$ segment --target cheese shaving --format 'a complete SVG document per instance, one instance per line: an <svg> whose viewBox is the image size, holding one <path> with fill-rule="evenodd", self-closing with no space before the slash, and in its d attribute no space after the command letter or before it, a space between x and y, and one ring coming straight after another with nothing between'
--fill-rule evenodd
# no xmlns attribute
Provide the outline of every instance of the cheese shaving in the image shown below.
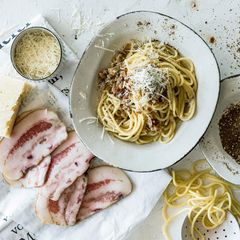
<svg viewBox="0 0 240 240"><path fill-rule="evenodd" d="M168 73L168 69L166 68L157 68L151 65L147 65L146 67L142 68L137 68L133 71L131 76L129 77L132 79L133 83L133 91L136 93L141 92L143 96L140 100L140 104L143 106L150 100L157 97L163 96L163 92L166 87L169 78Z"/></svg>
<svg viewBox="0 0 240 240"><path fill-rule="evenodd" d="M109 49L105 47L97 45L95 45L95 48L97 48L107 51L115 53L113 52L116 52L112 49Z"/></svg>
<svg viewBox="0 0 240 240"><path fill-rule="evenodd" d="M80 90L79 95L84 99L86 99L87 95L86 97L86 93L85 93L81 91Z"/></svg>
<svg viewBox="0 0 240 240"><path fill-rule="evenodd" d="M97 122L95 121L97 120L89 120L87 123L87 125L91 125Z"/></svg>
<svg viewBox="0 0 240 240"><path fill-rule="evenodd" d="M81 123L88 120L96 120L94 121L98 122L98 118L94 117L85 117L87 118L83 118L79 120L79 123Z"/></svg>
<svg viewBox="0 0 240 240"><path fill-rule="evenodd" d="M114 145L115 144L112 138L108 133L107 135L112 145L113 144Z"/></svg>
<svg viewBox="0 0 240 240"><path fill-rule="evenodd" d="M105 131L104 126L102 129L101 140L103 140L105 133Z"/></svg>

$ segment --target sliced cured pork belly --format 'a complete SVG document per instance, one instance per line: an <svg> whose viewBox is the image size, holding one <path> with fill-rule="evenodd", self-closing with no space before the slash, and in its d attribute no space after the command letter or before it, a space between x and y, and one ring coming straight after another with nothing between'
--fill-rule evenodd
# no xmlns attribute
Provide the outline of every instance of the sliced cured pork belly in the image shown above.
<svg viewBox="0 0 240 240"><path fill-rule="evenodd" d="M45 109L43 110L37 110L28 114L24 117L14 126L11 138L9 139L3 139L0 144L0 161L2 164L2 169L3 173L7 179L12 180L17 180L21 178L26 175L28 171L38 165L41 161L58 147L67 137L66 127L64 125L59 119L56 113Z"/></svg>
<svg viewBox="0 0 240 240"><path fill-rule="evenodd" d="M40 162L40 164L33 168L26 174L24 178L22 178L19 180L21 183L23 187L27 188L40 187L45 183L46 175L50 165L51 161L51 157L50 155L46 157Z"/></svg>
<svg viewBox="0 0 240 240"><path fill-rule="evenodd" d="M65 212L65 218L67 225L73 225L76 223L77 217L78 212L82 203L83 198L87 187L87 177L84 175L83 175L76 180L74 184L75 188L73 192L70 196Z"/></svg>
<svg viewBox="0 0 240 240"><path fill-rule="evenodd" d="M83 199L84 194L86 190L87 182L87 178L84 174L83 176L79 177L71 186L64 190L58 201L49 200L49 208L53 221L54 224L63 225L74 225L76 222L77 215L81 204Z"/></svg>
<svg viewBox="0 0 240 240"><path fill-rule="evenodd" d="M38 194L35 206L35 212L36 214L43 224L53 224L53 222L51 214L49 208L49 198L48 198L44 196L40 193L38 193ZM53 209L53 206L52 207Z"/></svg>
<svg viewBox="0 0 240 240"><path fill-rule="evenodd" d="M85 193L87 184L87 178L85 174L90 164L91 159L95 156L82 144L75 132L70 132L67 139L51 154L51 163L46 176L46 183L40 188L36 204L36 213L43 223L63 225L74 225L76 222L77 215Z"/></svg>
<svg viewBox="0 0 240 240"><path fill-rule="evenodd" d="M37 215L43 223L47 224L70 225L75 224L77 215L86 189L87 183L87 179L86 174L77 178L77 180L62 193L58 201L54 201L40 194L38 196L36 203L35 209Z"/></svg>
<svg viewBox="0 0 240 240"><path fill-rule="evenodd" d="M45 182L46 176L48 170L50 165L51 159L50 155L49 155L42 160L40 164L36 166L27 172L27 173L24 177L19 179L20 180L12 181L8 179L3 175L5 179L10 185L15 186L21 186L27 188L41 187Z"/></svg>
<svg viewBox="0 0 240 240"><path fill-rule="evenodd" d="M80 221L90 216L100 210L105 209L129 194L131 192L132 188L131 182L124 172L119 169L113 167L107 166L101 166L88 170L88 183L86 192L77 217L77 220Z"/></svg>
<svg viewBox="0 0 240 240"><path fill-rule="evenodd" d="M94 156L83 144L79 139L75 132L70 132L66 141L57 148L51 155L52 158L49 170L47 174L47 180L46 184L42 187L41 194L55 201L57 201L64 190L68 187L80 176L84 174L87 170L90 164L91 160Z"/></svg>
<svg viewBox="0 0 240 240"><path fill-rule="evenodd" d="M73 185L64 190L58 201L54 201L50 199L49 198L48 206L52 221L53 224L62 225L67 225L65 218L65 210L69 199L71 195L74 191L75 186Z"/></svg>

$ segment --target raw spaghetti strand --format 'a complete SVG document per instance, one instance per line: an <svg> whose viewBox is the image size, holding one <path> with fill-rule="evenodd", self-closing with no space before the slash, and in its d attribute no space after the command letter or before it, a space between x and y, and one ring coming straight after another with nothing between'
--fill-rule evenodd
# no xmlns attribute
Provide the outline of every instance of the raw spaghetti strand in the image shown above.
<svg viewBox="0 0 240 240"><path fill-rule="evenodd" d="M223 223L226 219L227 211L231 212L240 223L240 204L235 197L232 190L240 188L227 182L211 173L212 169L210 168L202 170L198 170L199 166L203 163L203 160L199 160L194 163L191 171L186 170L178 171L172 171L173 180L167 189L164 194L164 205L162 210L164 221L163 232L166 239L170 240L171 238L168 233L167 227L173 219L183 211L188 210L188 217L191 224L191 234L193 239L204 239L204 237L195 226L195 223L200 220L203 227L207 229L207 230L214 229ZM174 216L170 216L169 211L170 208L182 208L185 207L184 209L180 209Z"/></svg>
<svg viewBox="0 0 240 240"><path fill-rule="evenodd" d="M97 110L97 116L100 121L106 130L119 139L126 141L142 144L158 141L162 143L168 143L174 138L178 122L191 120L195 112L196 106L197 83L194 66L191 60L182 56L175 48L167 44L163 44L157 40L144 43L136 40L132 40L120 51L113 57L110 67L103 70L99 73L99 86L100 98Z"/></svg>

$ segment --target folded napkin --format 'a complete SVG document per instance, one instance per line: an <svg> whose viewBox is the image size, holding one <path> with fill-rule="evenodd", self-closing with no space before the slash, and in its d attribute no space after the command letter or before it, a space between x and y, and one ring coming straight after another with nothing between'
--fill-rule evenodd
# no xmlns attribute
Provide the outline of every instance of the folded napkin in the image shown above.
<svg viewBox="0 0 240 240"><path fill-rule="evenodd" d="M133 184L133 192L127 197L116 204L71 227L63 227L52 225L43 225L34 214L34 202L36 198L36 189L25 189L11 188L2 180L0 184L0 239L9 240L21 239L56 240L74 240L78 239L85 240L90 240L94 239L101 240L108 240L112 239L117 240L123 239L142 221L147 217L159 199L171 179L168 173L164 171L153 172L149 173L137 173L125 171L130 178ZM74 72L77 65L78 59L69 47L65 46L65 65L71 64L71 68L64 67L62 71L60 80L51 82L56 88L52 88L51 85L44 83L34 85L32 90L21 108L21 112L41 107L46 107L56 111L68 127L71 127L71 123L68 110L68 101L67 97L63 95L64 89L68 89L70 83ZM5 61L5 66L0 66L0 74L6 74L11 76L18 77L11 65L9 53L11 39L8 44L6 39L10 39L12 34L18 32L17 29L22 29L21 25L12 32L7 34L0 43L0 58ZM39 15L38 17L23 26L44 26L53 30L47 21ZM101 160L95 160L95 163L102 164ZM4 40L7 44L3 44Z"/></svg>

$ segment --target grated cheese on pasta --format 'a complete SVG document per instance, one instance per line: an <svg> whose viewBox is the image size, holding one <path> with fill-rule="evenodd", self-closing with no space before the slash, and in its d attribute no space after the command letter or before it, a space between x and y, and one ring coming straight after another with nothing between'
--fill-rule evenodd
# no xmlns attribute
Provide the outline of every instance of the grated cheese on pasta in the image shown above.
<svg viewBox="0 0 240 240"><path fill-rule="evenodd" d="M165 88L168 81L169 76L168 75L168 69L166 68L157 68L149 64L143 68L137 68L133 71L131 76L129 77L132 79L133 83L133 89L136 93L140 91L144 94L140 100L141 105L144 106L148 101L154 99L152 98L162 96L163 91Z"/></svg>

